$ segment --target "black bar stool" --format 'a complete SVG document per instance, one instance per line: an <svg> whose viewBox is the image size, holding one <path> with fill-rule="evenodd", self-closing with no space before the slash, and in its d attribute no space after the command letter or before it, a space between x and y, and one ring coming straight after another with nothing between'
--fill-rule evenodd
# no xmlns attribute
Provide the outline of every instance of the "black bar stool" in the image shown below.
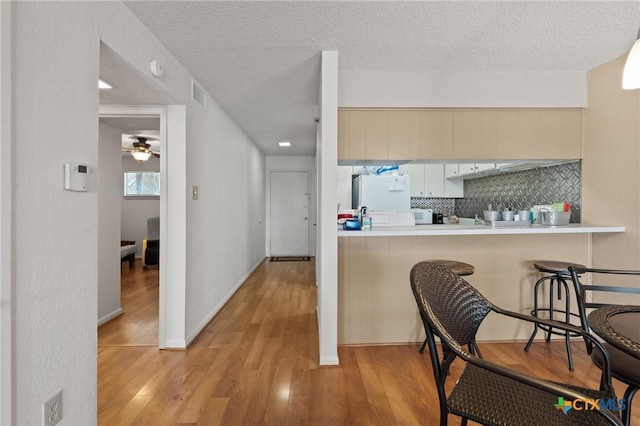
<svg viewBox="0 0 640 426"><path fill-rule="evenodd" d="M440 259L436 259L434 260L425 260L428 262L436 264L451 270L455 274L459 276L466 276L474 274L474 266L466 263L457 261ZM423 353L425 348L427 344L427 340L426 338L418 352ZM474 340L474 348L478 353L479 356L480 354L479 350Z"/></svg>
<svg viewBox="0 0 640 426"><path fill-rule="evenodd" d="M569 267L580 268L585 268L584 265L569 262L553 261L534 261L533 265L537 270L545 275L537 281L534 287L534 305L530 315L538 318L541 312L547 312L549 320L559 321L569 325L572 317L580 318L579 314L571 312L571 301L569 287L566 280L571 281L571 275L568 269ZM570 341L570 337L578 337L581 335L563 331L554 331L552 327L536 324L532 333L524 349L528 353L539 328L546 333L546 342L549 343L552 334L564 336L567 353L569 370L574 371ZM547 307L539 305L539 291L543 290L545 286L541 287L545 281L549 281L549 298ZM565 298L564 307L554 307L554 288L556 292L558 301L562 301L562 290L564 290Z"/></svg>

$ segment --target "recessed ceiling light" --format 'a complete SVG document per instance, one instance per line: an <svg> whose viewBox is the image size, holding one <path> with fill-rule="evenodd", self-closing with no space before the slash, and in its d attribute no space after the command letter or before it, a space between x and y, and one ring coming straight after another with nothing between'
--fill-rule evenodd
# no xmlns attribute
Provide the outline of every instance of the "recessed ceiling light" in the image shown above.
<svg viewBox="0 0 640 426"><path fill-rule="evenodd" d="M112 89L112 85L101 79L99 79L98 86L99 89Z"/></svg>
<svg viewBox="0 0 640 426"><path fill-rule="evenodd" d="M290 147L291 145L291 143L287 141L283 141L278 143L278 145L281 147Z"/></svg>

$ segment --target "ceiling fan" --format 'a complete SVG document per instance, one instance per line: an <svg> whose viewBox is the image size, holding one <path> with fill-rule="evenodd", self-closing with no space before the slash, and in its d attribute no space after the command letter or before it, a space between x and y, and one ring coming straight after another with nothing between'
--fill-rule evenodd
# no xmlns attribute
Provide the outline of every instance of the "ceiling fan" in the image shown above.
<svg viewBox="0 0 640 426"><path fill-rule="evenodd" d="M146 141L153 140L157 140L156 138L144 136L131 136L130 138L134 140L131 148L122 148L122 151L126 152L130 152L134 159L139 162L143 162L148 160L152 156L159 158L160 154L151 150L151 145Z"/></svg>

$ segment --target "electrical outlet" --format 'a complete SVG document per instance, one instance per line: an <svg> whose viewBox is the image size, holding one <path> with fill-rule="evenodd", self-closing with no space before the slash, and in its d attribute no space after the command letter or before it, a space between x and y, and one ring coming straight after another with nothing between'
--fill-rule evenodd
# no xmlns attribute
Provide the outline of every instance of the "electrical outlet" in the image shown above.
<svg viewBox="0 0 640 426"><path fill-rule="evenodd" d="M54 426L62 420L63 414L63 408L62 389L59 392L43 404L43 426Z"/></svg>
<svg viewBox="0 0 640 426"><path fill-rule="evenodd" d="M198 190L199 190L198 186L194 185L193 187L192 185L192 199L194 200L198 200Z"/></svg>

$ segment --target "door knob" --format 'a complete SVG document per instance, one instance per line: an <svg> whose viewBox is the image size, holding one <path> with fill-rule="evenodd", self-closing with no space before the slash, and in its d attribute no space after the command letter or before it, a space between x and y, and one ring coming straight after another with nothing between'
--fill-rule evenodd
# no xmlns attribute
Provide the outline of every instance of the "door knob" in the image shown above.
<svg viewBox="0 0 640 426"><path fill-rule="evenodd" d="M308 217L304 217L304 220L308 220Z"/></svg>

